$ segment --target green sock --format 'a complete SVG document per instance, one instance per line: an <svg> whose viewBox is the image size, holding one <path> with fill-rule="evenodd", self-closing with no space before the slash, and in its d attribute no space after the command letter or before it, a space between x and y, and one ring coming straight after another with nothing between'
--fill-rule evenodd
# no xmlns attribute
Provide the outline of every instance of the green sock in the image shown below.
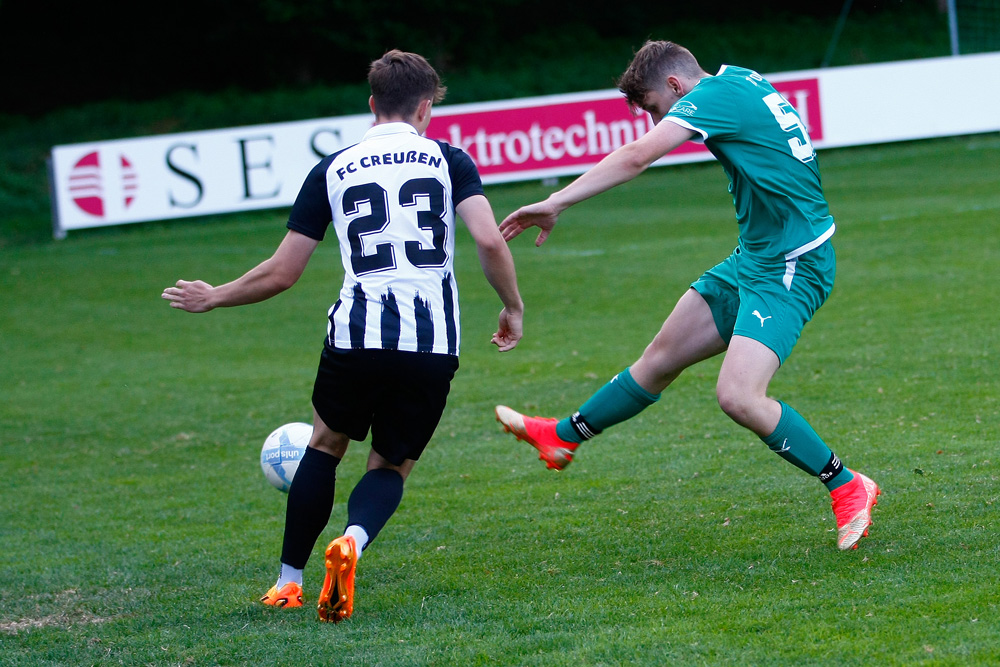
<svg viewBox="0 0 1000 667"><path fill-rule="evenodd" d="M845 467L803 417L787 404L780 402L782 409L780 420L774 432L762 440L773 451L787 461L804 471L819 478L830 492L854 479L853 473Z"/></svg>
<svg viewBox="0 0 1000 667"><path fill-rule="evenodd" d="M632 377L628 367L600 389L571 417L561 420L557 425L557 436L566 441L579 443L600 433L604 429L633 417L660 398L659 394L653 395L638 385Z"/></svg>

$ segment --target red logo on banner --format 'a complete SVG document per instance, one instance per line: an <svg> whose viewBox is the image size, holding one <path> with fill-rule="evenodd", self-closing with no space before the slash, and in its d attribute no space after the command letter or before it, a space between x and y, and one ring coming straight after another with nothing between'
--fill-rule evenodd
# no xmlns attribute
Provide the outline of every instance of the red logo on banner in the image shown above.
<svg viewBox="0 0 1000 667"><path fill-rule="evenodd" d="M784 96L800 116L813 142L823 140L823 130L819 92L819 78L802 79L773 83L774 88Z"/></svg>
<svg viewBox="0 0 1000 667"><path fill-rule="evenodd" d="M652 127L647 114L632 116L627 104L621 96L583 101L556 102L546 105L492 110L435 117L426 135L461 148L471 156L484 176L597 163L605 155L645 134Z"/></svg>
<svg viewBox="0 0 1000 667"><path fill-rule="evenodd" d="M105 197L99 151L95 151L84 156L77 161L69 175L69 190L74 203L83 211L96 217L103 217L105 213ZM133 166L124 155L119 155L121 190L125 208L133 202L138 187L137 175Z"/></svg>

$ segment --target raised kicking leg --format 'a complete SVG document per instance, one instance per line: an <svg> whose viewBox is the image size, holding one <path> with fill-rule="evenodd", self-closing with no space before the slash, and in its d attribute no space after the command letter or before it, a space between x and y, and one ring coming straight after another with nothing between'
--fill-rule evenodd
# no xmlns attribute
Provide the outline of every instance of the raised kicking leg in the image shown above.
<svg viewBox="0 0 1000 667"><path fill-rule="evenodd" d="M660 398L660 393L676 379L685 368L725 351L726 345L717 330L710 307L698 292L690 288L680 299L660 330L636 362L622 371L601 388L572 415L562 420L525 416L506 406L496 406L496 416L506 431L533 445L549 469L562 470L571 462L575 451L580 443L599 434L605 429L633 417Z"/></svg>

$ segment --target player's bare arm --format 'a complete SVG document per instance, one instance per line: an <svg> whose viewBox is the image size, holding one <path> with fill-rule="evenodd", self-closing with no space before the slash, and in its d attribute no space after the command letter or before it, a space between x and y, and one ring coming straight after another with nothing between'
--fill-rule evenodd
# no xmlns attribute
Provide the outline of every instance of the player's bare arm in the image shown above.
<svg viewBox="0 0 1000 667"><path fill-rule="evenodd" d="M476 244L479 258L484 274L504 305L499 317L498 330L493 334L491 342L502 352L513 349L522 336L523 304L518 289L514 264L510 251L498 230L492 209L486 197L481 195L475 195L464 200L456 206L456 211L465 223Z"/></svg>
<svg viewBox="0 0 1000 667"><path fill-rule="evenodd" d="M561 212L573 205L635 178L653 163L691 138L694 132L671 122L658 124L653 130L631 143L619 148L608 155L596 165L564 188L550 195L545 201L523 207L507 216L499 227L505 241L510 241L531 226L538 226L541 230L536 240L536 247L545 242L555 225Z"/></svg>
<svg viewBox="0 0 1000 667"><path fill-rule="evenodd" d="M171 307L195 313L207 312L218 307L231 307L259 302L270 298L294 285L302 274L319 241L294 231L289 231L273 255L234 281L215 287L201 280L191 281L179 280L175 286L166 288L160 296L170 302Z"/></svg>

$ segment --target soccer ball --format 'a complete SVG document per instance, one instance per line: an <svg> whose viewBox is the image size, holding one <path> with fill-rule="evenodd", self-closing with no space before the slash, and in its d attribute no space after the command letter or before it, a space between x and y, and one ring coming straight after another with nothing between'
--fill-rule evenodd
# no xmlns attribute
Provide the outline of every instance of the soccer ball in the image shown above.
<svg viewBox="0 0 1000 667"><path fill-rule="evenodd" d="M311 438L313 427L307 423L296 422L284 425L274 430L266 439L263 445L260 456L260 463L265 477L269 483L280 491L287 493L300 461Z"/></svg>

